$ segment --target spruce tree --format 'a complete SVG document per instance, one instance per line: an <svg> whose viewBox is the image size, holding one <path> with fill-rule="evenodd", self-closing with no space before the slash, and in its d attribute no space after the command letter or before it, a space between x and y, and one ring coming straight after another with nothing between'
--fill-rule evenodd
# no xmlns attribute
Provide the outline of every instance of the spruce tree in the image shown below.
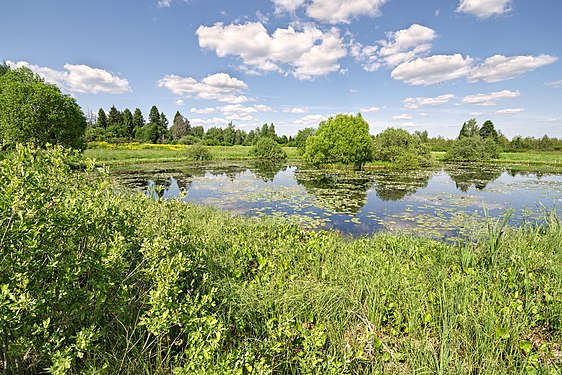
<svg viewBox="0 0 562 375"><path fill-rule="evenodd" d="M107 120L107 116L103 108L100 108L98 112L97 121L97 126L106 129L107 127L108 122Z"/></svg>

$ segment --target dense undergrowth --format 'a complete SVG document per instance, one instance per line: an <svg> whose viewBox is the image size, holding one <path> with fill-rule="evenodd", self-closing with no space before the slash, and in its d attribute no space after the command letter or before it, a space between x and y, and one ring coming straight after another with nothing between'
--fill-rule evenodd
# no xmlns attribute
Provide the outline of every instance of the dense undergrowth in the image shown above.
<svg viewBox="0 0 562 375"><path fill-rule="evenodd" d="M415 374L554 373L561 371L562 313L562 229L554 213L548 213L543 227L510 228L491 222L486 236L452 245L427 239L383 234L354 241L329 232L306 232L296 226L273 221L237 217L208 208L117 192L103 172L90 170L73 172L64 150L39 151L20 147L12 156L0 161L0 297L1 365L6 373L37 373L44 369L57 374L194 374L201 373L238 374L271 373L316 374L411 373Z"/></svg>

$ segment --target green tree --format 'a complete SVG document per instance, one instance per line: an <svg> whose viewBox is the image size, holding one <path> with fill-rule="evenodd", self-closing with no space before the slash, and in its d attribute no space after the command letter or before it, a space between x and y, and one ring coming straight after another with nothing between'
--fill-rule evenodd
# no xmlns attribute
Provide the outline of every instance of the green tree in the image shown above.
<svg viewBox="0 0 562 375"><path fill-rule="evenodd" d="M304 157L308 161L316 164L329 162L354 163L361 163L370 160L372 155L372 140L369 134L369 124L362 118L361 113L355 116L351 115L338 114L336 117L331 117L326 121L321 122L315 135L307 137Z"/></svg>
<svg viewBox="0 0 562 375"><path fill-rule="evenodd" d="M181 115L179 111L177 111L174 117L172 127L169 129L174 139L180 139L190 134L190 124L188 119Z"/></svg>
<svg viewBox="0 0 562 375"><path fill-rule="evenodd" d="M478 135L479 135L479 128L477 124L476 119L470 119L470 120L464 123L457 139L472 137Z"/></svg>
<svg viewBox="0 0 562 375"><path fill-rule="evenodd" d="M160 125L160 113L158 109L155 105L153 105L150 110L149 115L149 123Z"/></svg>
<svg viewBox="0 0 562 375"><path fill-rule="evenodd" d="M306 142L307 138L315 134L316 131L317 130L311 127L308 127L303 129L299 130L295 138L294 137L293 145L297 147L298 150L301 155L305 153Z"/></svg>
<svg viewBox="0 0 562 375"><path fill-rule="evenodd" d="M479 135L484 139L489 138L493 139L495 142L498 138L498 132L495 130L493 122L490 120L486 120L483 124L479 131Z"/></svg>
<svg viewBox="0 0 562 375"><path fill-rule="evenodd" d="M204 143L207 145L222 145L224 141L223 134L223 129L219 127L212 127L207 130L207 131L204 136Z"/></svg>
<svg viewBox="0 0 562 375"><path fill-rule="evenodd" d="M268 137L276 141L278 141L278 136L276 133L275 127L273 123L271 123L268 128L267 134L267 138Z"/></svg>
<svg viewBox="0 0 562 375"><path fill-rule="evenodd" d="M373 159L378 160L391 162L395 168L402 169L417 168L421 166L429 166L432 162L431 151L429 145L423 142L419 136L411 134L404 129L389 128L377 135L374 140L373 145Z"/></svg>
<svg viewBox="0 0 562 375"><path fill-rule="evenodd" d="M223 140L225 145L234 145L236 140L236 130L232 122L231 121L223 131Z"/></svg>
<svg viewBox="0 0 562 375"><path fill-rule="evenodd" d="M191 128L191 135L197 138L202 139L204 136L205 132L203 126L195 126Z"/></svg>
<svg viewBox="0 0 562 375"><path fill-rule="evenodd" d="M136 128L144 126L145 122L145 120L141 111L139 108L136 108L133 114L133 118L132 123L133 121L133 127Z"/></svg>
<svg viewBox="0 0 562 375"><path fill-rule="evenodd" d="M286 154L276 141L268 137L260 137L255 146L250 150L251 155L255 156L261 159L270 160L280 160L288 158Z"/></svg>
<svg viewBox="0 0 562 375"><path fill-rule="evenodd" d="M132 138L134 134L133 116L131 112L127 107L123 112L122 115L123 128L125 129L128 138Z"/></svg>
<svg viewBox="0 0 562 375"><path fill-rule="evenodd" d="M5 146L11 147L18 143L35 143L38 147L49 143L78 148L84 147L84 135L86 128L86 119L82 111L74 99L68 95L63 95L57 86L47 83L28 68L8 69L6 73L0 76L0 142Z"/></svg>
<svg viewBox="0 0 562 375"><path fill-rule="evenodd" d="M122 118L122 113L113 105L110 109L108 119L108 126L120 127L122 124L123 119Z"/></svg>
<svg viewBox="0 0 562 375"><path fill-rule="evenodd" d="M106 129L108 124L108 121L107 116L104 109L102 108L100 108L98 112L97 121L97 126L101 128Z"/></svg>

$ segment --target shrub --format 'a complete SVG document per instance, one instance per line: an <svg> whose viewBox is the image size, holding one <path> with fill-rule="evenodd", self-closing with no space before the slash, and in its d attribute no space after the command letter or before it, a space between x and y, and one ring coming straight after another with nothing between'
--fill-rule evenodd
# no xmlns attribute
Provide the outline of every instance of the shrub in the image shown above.
<svg viewBox="0 0 562 375"><path fill-rule="evenodd" d="M372 152L372 140L369 134L369 126L359 113L357 116L350 115L339 114L335 117L331 117L326 121L321 122L318 129L315 134L307 138L304 159L314 164L336 162L348 164L356 163L360 163L371 160Z"/></svg>
<svg viewBox="0 0 562 375"><path fill-rule="evenodd" d="M192 145L200 142L202 141L198 138L191 135L187 135L179 139L177 143L187 145Z"/></svg>
<svg viewBox="0 0 562 375"><path fill-rule="evenodd" d="M389 128L376 136L373 143L373 159L376 160L392 162L392 167L399 169L414 169L423 166L428 166L433 162L429 145L422 142L419 136L413 135L402 129Z"/></svg>
<svg viewBox="0 0 562 375"><path fill-rule="evenodd" d="M272 139L268 137L260 137L253 148L251 149L250 154L259 158L259 159L272 160L279 160L286 159L287 155L284 150L280 147L278 143Z"/></svg>
<svg viewBox="0 0 562 375"><path fill-rule="evenodd" d="M203 161L204 160L211 160L212 156L208 148L203 145L200 143L196 143L187 149L186 153L189 158L193 160Z"/></svg>
<svg viewBox="0 0 562 375"><path fill-rule="evenodd" d="M461 162L470 162L485 161L490 159L499 157L499 148L492 138L483 139L478 135L473 135L475 136L461 138L455 141L451 149L446 153L445 160Z"/></svg>

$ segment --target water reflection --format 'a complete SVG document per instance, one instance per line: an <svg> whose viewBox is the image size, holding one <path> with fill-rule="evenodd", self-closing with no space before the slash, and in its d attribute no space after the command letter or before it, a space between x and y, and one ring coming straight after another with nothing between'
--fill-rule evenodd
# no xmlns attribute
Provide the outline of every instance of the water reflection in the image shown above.
<svg viewBox="0 0 562 375"><path fill-rule="evenodd" d="M378 173L373 175L374 183L374 188L378 197L384 201L395 201L400 200L409 195L415 194L419 189L427 187L429 180L433 175L433 171L425 170L421 170L419 171L409 171L385 173Z"/></svg>
<svg viewBox="0 0 562 375"><path fill-rule="evenodd" d="M455 183L457 188L463 192L467 192L471 186L479 190L485 189L488 184L501 176L503 170L501 168L487 164L480 165L447 165L444 170L451 178Z"/></svg>
<svg viewBox="0 0 562 375"><path fill-rule="evenodd" d="M275 177L280 171L284 171L287 169L287 165L283 162L265 161L254 161L251 165L251 169L254 174L265 182L273 181Z"/></svg>

